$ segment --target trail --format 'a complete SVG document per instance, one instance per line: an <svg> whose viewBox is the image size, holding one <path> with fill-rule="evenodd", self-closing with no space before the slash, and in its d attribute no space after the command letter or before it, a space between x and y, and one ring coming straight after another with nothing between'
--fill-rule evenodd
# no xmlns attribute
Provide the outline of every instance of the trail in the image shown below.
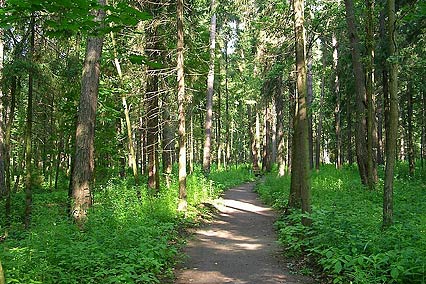
<svg viewBox="0 0 426 284"><path fill-rule="evenodd" d="M276 218L275 212L270 208L262 204L253 190L255 183L247 183L231 189L226 192L221 203L217 217L212 223L196 231L194 239L190 241L185 251L189 257L183 268L176 272L176 284L216 284L223 283L246 284L275 284L279 283L294 284L314 284L313 280L307 276L292 275L287 268L287 264L283 258L279 246L276 241L276 234L273 228L273 223Z"/></svg>

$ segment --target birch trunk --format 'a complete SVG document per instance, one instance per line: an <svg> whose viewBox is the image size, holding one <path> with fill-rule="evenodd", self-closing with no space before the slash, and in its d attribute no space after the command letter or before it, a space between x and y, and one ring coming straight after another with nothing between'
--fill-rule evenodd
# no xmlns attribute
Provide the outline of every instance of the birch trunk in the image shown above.
<svg viewBox="0 0 426 284"><path fill-rule="evenodd" d="M206 111L205 128L205 138L203 156L203 170L206 175L210 174L211 154L211 131L212 125L213 103L214 86L215 66L215 55L216 33L216 21L215 4L215 0L211 0L211 9L212 15L210 25L210 54L209 71L207 81Z"/></svg>

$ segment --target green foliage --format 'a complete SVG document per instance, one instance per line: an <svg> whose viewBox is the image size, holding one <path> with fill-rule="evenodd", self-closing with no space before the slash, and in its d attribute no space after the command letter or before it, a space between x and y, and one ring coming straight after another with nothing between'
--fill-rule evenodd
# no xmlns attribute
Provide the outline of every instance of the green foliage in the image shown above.
<svg viewBox="0 0 426 284"><path fill-rule="evenodd" d="M399 164L396 172L395 191L395 225L383 232L381 225L382 219L382 191L366 191L360 183L356 169L352 167L346 167L340 171L331 166L323 167L319 174L313 174L312 183L313 200L312 227L306 228L300 222L301 216L300 212L293 212L289 215L283 215L276 225L279 231L280 242L293 254L303 253L312 256L323 269L325 274L333 277L333 283L425 283L426 279L426 238L425 234L426 226L426 218L424 192L425 184L423 179L408 179L406 174L407 164ZM266 177L265 183L258 186L258 191L264 199L279 209L285 208L288 197L289 177L277 178L271 175Z"/></svg>
<svg viewBox="0 0 426 284"><path fill-rule="evenodd" d="M179 249L183 242L179 232L188 224L194 224L197 205L217 197L227 187L253 178L246 166L228 171L212 171L213 180L206 179L199 168L194 174L188 176L188 194L189 212L184 216L177 212L178 185L176 172L174 175L171 188L162 187L158 196L151 196L141 186L141 198L137 197L137 189L130 180L120 179L112 179L95 189L94 203L83 231L79 230L67 217L67 192L41 190L34 194L33 225L30 231L23 230L19 217L24 205L24 197L22 193L13 195L13 221L5 241L0 244L0 255L6 274L7 283L59 283L63 284L86 283L162 283L172 277L172 268L177 259ZM1 219L0 228L3 232L3 224ZM0 201L1 211L5 205Z"/></svg>

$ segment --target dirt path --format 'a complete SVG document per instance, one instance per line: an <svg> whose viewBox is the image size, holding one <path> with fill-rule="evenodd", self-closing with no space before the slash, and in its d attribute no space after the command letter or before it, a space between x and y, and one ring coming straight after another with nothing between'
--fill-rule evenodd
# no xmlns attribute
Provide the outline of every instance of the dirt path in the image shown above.
<svg viewBox="0 0 426 284"><path fill-rule="evenodd" d="M262 204L253 190L254 183L247 183L229 190L225 194L216 219L210 224L196 231L194 240L190 241L185 251L189 257L185 264L185 268L178 270L176 284L216 284L223 283L246 284L273 284L282 283L293 284L297 283L310 284L315 282L307 277L290 274L281 255L279 246L276 242L276 234L273 229L273 223L276 217L272 209Z"/></svg>

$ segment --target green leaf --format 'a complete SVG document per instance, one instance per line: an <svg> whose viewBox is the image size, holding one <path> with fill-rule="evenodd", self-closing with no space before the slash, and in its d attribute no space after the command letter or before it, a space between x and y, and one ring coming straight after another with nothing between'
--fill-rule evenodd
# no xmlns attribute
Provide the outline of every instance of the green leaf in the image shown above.
<svg viewBox="0 0 426 284"><path fill-rule="evenodd" d="M339 260L335 263L334 267L334 271L337 275L338 274L342 271L342 265L340 261Z"/></svg>
<svg viewBox="0 0 426 284"><path fill-rule="evenodd" d="M399 270L395 267L393 268L392 268L390 273L392 278L395 279L397 279L399 275Z"/></svg>

